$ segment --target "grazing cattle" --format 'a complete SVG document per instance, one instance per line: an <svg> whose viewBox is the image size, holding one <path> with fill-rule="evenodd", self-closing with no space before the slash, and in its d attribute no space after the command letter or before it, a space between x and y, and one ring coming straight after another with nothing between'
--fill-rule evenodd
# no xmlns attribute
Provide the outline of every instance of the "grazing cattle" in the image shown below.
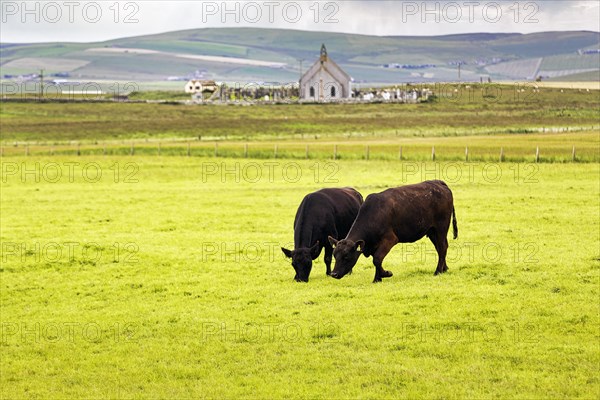
<svg viewBox="0 0 600 400"><path fill-rule="evenodd" d="M328 240L328 236L343 237L348 233L357 215L363 200L362 195L353 188L326 188L306 195L298 208L294 223L294 251L289 250L282 247L282 251L287 257L292 259L292 265L295 270L295 280L299 282L307 282L312 268L312 260L318 258L323 248L325 248L325 255L326 273L330 276L333 248Z"/></svg>
<svg viewBox="0 0 600 400"><path fill-rule="evenodd" d="M382 261L396 243L414 242L426 236L432 241L438 254L438 262L435 275L446 272L448 268L446 264L446 254L448 246L447 235L452 218L454 239L459 236L451 191L443 181L435 180L401 187L388 189L380 193L368 195L354 223L345 239L339 241L332 237L327 238L334 248L335 265L331 276L338 279L351 272L361 253L366 257L373 256L373 262L376 268L374 282L378 282L393 275L391 271L383 270Z"/></svg>

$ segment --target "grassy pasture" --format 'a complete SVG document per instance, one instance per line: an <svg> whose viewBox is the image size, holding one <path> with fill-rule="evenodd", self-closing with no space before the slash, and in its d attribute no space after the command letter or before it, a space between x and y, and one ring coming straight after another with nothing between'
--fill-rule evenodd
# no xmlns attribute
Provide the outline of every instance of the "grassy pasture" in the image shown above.
<svg viewBox="0 0 600 400"><path fill-rule="evenodd" d="M163 104L0 102L1 143L0 294L0 398L165 398L357 398L597 398L600 394L598 374L600 256L598 92L502 85L501 96L453 85L444 87L435 102L417 105L194 106ZM454 192L460 239L450 242L448 275L433 277L437 256L428 240L397 246L383 263L395 276L374 286L372 261L362 258L352 274L339 282L325 277L323 261L316 261L309 284L292 283L293 270L278 248L292 245L294 213L304 194L319 188L352 185L364 195L391 187L435 178L445 180ZM570 163L572 146L577 147L577 163ZM533 163L536 146L540 147L540 163ZM464 147L469 146L469 163L464 162ZM435 146L437 162L431 162L431 147ZM497 163L502 146L506 162Z"/></svg>
<svg viewBox="0 0 600 400"><path fill-rule="evenodd" d="M111 141L92 143L56 143L8 144L2 147L2 154L6 156L77 155L89 156L124 155L138 156L145 155L204 157L217 156L222 158L303 159L384 160L431 161L434 156L436 161L501 161L518 162L535 162L537 150L539 148L538 162L600 162L599 134L596 130L572 132L482 135L474 136L415 137L360 135L348 135L335 140L328 138L321 140L314 139L278 141L200 141L196 138L180 139Z"/></svg>
<svg viewBox="0 0 600 400"><path fill-rule="evenodd" d="M141 398L236 398L597 398L600 393L598 344L600 324L598 315L600 218L598 208L600 170L597 164L425 163L367 160L240 160L204 157L40 156L3 157L0 238L2 243L0 392L2 398ZM448 275L433 277L436 259L427 240L396 247L383 263L395 276L377 285L371 283L374 273L370 259L361 258L353 274L338 282L326 277L322 260L315 263L309 284L293 283L293 270L278 248L291 243L294 213L304 194L322 187L353 185L364 195L389 187L437 178L446 180L454 192L460 239L450 242Z"/></svg>
<svg viewBox="0 0 600 400"><path fill-rule="evenodd" d="M532 83L520 85L439 85L434 88L437 97L432 103L418 104L345 104L267 105L243 106L244 100L229 106L195 106L176 104L110 103L0 102L0 121L3 125L1 142L28 141L33 142L98 141L136 139L194 138L243 141L341 138L354 137L428 137L461 136L519 133L534 133L544 128L598 129L599 92L573 89L543 88L536 92Z"/></svg>
<svg viewBox="0 0 600 400"><path fill-rule="evenodd" d="M564 55L545 57L540 67L541 70L550 71L557 70L580 69L600 69L600 60L597 55L583 55L567 54L569 55ZM596 75L599 72L595 71Z"/></svg>

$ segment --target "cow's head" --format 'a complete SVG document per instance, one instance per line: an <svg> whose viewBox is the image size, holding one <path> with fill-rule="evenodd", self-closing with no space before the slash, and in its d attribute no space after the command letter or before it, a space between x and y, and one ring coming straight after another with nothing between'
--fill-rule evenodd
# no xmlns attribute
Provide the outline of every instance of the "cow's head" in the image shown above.
<svg viewBox="0 0 600 400"><path fill-rule="evenodd" d="M335 259L335 264L331 276L337 279L340 279L347 274L351 272L361 254L365 244L363 240L360 240L356 242L346 239L340 240L339 241L329 236L328 238L331 244L334 248L333 255Z"/></svg>
<svg viewBox="0 0 600 400"><path fill-rule="evenodd" d="M311 248L300 248L292 251L284 248L281 248L286 257L291 258L293 267L295 271L295 275L294 279L298 282L308 282L310 273L312 268L312 261L318 257L320 253L319 240Z"/></svg>

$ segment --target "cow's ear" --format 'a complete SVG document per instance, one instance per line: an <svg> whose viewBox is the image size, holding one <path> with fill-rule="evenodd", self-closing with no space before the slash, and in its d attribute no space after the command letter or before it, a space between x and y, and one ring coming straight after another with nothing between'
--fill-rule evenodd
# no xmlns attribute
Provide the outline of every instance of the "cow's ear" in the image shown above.
<svg viewBox="0 0 600 400"><path fill-rule="evenodd" d="M357 252L362 253L364 250L365 243L364 240L360 240L356 242L355 249Z"/></svg>
<svg viewBox="0 0 600 400"><path fill-rule="evenodd" d="M328 239L332 247L336 247L336 246L338 242L339 241L334 238L330 236L328 236Z"/></svg>
<svg viewBox="0 0 600 400"><path fill-rule="evenodd" d="M318 241L311 247L310 252L311 250L311 257L313 260L317 258L319 256L320 252L320 242Z"/></svg>
<svg viewBox="0 0 600 400"><path fill-rule="evenodd" d="M286 257L291 258L292 256L292 251L284 248L282 246L281 249L282 251Z"/></svg>

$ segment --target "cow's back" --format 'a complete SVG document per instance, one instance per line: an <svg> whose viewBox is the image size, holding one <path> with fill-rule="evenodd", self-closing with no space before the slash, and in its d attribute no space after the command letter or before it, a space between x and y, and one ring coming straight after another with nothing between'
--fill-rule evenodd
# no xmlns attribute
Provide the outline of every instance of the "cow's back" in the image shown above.
<svg viewBox="0 0 600 400"><path fill-rule="evenodd" d="M327 241L327 235L333 235L340 237L345 237L358 213L363 200L361 194L351 188L326 188L309 194L305 196L297 212L294 224L294 239L296 248L312 246L317 239L324 245Z"/></svg>
<svg viewBox="0 0 600 400"><path fill-rule="evenodd" d="M354 240L365 240L366 244L365 256L369 254L385 236L391 233L396 236L399 242L413 242L421 239L437 221L444 220L449 221L452 209L452 193L445 183L441 181L426 181L421 183L393 188L367 196L348 238Z"/></svg>

